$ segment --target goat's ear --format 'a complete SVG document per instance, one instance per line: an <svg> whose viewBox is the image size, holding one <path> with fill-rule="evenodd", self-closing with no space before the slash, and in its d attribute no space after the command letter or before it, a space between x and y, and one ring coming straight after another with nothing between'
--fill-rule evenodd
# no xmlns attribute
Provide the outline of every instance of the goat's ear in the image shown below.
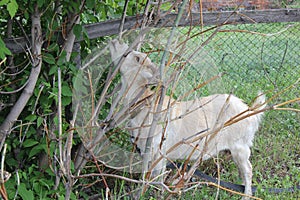
<svg viewBox="0 0 300 200"><path fill-rule="evenodd" d="M110 41L109 43L109 47L111 55L112 60L114 63L114 65L117 65L121 57L126 51L129 48L127 44L126 43L122 43L119 41L115 39L115 40Z"/></svg>

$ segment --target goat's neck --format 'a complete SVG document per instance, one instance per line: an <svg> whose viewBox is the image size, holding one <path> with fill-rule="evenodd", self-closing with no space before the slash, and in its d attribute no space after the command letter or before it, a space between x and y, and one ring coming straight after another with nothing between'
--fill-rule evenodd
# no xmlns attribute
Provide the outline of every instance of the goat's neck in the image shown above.
<svg viewBox="0 0 300 200"><path fill-rule="evenodd" d="M141 110L148 109L151 107L152 97L153 99L154 92L145 86L145 87L140 87L135 90L129 89L124 99L130 107L131 117L133 118L141 112Z"/></svg>
<svg viewBox="0 0 300 200"><path fill-rule="evenodd" d="M142 86L137 86L133 84L130 88L126 87L125 88L125 98L123 99L129 103L134 103L138 101L142 100L148 97L153 95L154 92L149 89L146 85Z"/></svg>

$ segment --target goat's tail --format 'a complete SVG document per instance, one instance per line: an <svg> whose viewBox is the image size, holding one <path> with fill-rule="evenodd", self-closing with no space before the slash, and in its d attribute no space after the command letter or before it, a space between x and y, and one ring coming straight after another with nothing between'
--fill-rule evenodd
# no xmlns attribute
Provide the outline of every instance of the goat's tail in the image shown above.
<svg viewBox="0 0 300 200"><path fill-rule="evenodd" d="M267 105L266 101L266 97L265 94L260 91L259 91L257 96L254 102L251 107L251 110L256 111L263 110Z"/></svg>

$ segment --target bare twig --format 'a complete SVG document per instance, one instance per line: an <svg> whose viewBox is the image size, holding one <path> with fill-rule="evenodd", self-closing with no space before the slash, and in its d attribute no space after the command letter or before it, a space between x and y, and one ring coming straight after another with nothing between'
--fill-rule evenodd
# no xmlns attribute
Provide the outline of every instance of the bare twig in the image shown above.
<svg viewBox="0 0 300 200"><path fill-rule="evenodd" d="M13 94L17 93L23 89L25 88L29 81L29 78L21 87L13 91L6 92L2 91L0 91L0 94Z"/></svg>
<svg viewBox="0 0 300 200"><path fill-rule="evenodd" d="M145 7L144 5L143 19L142 19L140 36L137 41L138 41L138 44L136 49L139 50L140 50L142 43L143 40L145 36L146 32L142 31L147 28L146 27L147 23L149 23L149 21L150 21L152 17L153 11L150 13L149 12L150 6L152 1L151 0L147 0ZM144 34L141 34L142 33Z"/></svg>
<svg viewBox="0 0 300 200"><path fill-rule="evenodd" d="M290 100L274 105L274 110L280 110L293 111L300 112L300 109L292 108L279 108L285 105L290 104L296 102L300 102L300 98L296 98L291 100Z"/></svg>
<svg viewBox="0 0 300 200"><path fill-rule="evenodd" d="M6 152L7 148L7 144L5 144L2 152L1 165L1 181L0 182L3 183L5 179L4 178L4 165Z"/></svg>
<svg viewBox="0 0 300 200"><path fill-rule="evenodd" d="M30 66L31 63L29 61L26 65L25 63L29 60L25 59L27 60L23 60L25 61L21 63L18 65L13 67L18 67L18 71L14 72L6 72L7 69L10 69L10 67L6 67L3 71L0 72L1 75L2 73L8 76L16 76L22 73L26 70L28 66ZM22 69L19 69L19 66L22 66L25 65Z"/></svg>
<svg viewBox="0 0 300 200"><path fill-rule="evenodd" d="M122 16L120 23L119 30L119 41L121 41L122 37L123 29L125 21L127 9L128 8L128 4L129 0L126 0L124 6Z"/></svg>
<svg viewBox="0 0 300 200"><path fill-rule="evenodd" d="M35 102L34 107L32 110L32 113L33 115L37 107L41 94L44 88L44 84L41 84L39 88L39 91Z"/></svg>
<svg viewBox="0 0 300 200"><path fill-rule="evenodd" d="M270 75L267 71L263 62L263 55L264 47L265 43L263 41L260 55L261 68L262 67L265 73L266 78L272 83L275 88L276 86L276 81L273 81L270 76Z"/></svg>
<svg viewBox="0 0 300 200"><path fill-rule="evenodd" d="M70 122L70 131L68 131L68 134L64 151L64 160L66 165L65 165L68 175L69 176L71 172L71 153L72 147L73 135L75 128L75 122L77 117L79 106L79 104L76 104L73 114L72 120Z"/></svg>
<svg viewBox="0 0 300 200"><path fill-rule="evenodd" d="M1 62L0 60L0 65L1 65L5 62L7 58L5 57ZM2 73L1 71L0 74Z"/></svg>
<svg viewBox="0 0 300 200"><path fill-rule="evenodd" d="M17 187L15 193L14 200L17 199L18 195L18 192L20 184L20 179L19 174L17 169L16 171L16 175L17 183Z"/></svg>
<svg viewBox="0 0 300 200"><path fill-rule="evenodd" d="M5 144L2 152L1 165L1 179L0 183L1 187L0 189L1 195L4 200L8 200L6 189L4 184L9 178L10 177L10 173L9 173L5 171L4 170L5 155L6 155L7 144ZM5 174L5 176L9 176L8 177L4 177L4 172Z"/></svg>
<svg viewBox="0 0 300 200"><path fill-rule="evenodd" d="M103 54L106 50L107 52L108 46L107 46L104 48L98 53L92 56L94 57L92 58L86 63L85 64L85 65L80 68L80 70L84 70L88 67L97 59L101 56L103 56Z"/></svg>
<svg viewBox="0 0 300 200"><path fill-rule="evenodd" d="M300 77L299 79L294 82L296 83L294 83L280 91L275 94L264 103L267 104L274 100L274 99L278 97L284 93L295 87L300 81Z"/></svg>
<svg viewBox="0 0 300 200"><path fill-rule="evenodd" d="M58 70L58 97L57 95L58 101L58 113L57 111L58 119L58 131L59 139L58 137L59 154L59 161L60 167L64 175L66 174L66 172L63 160L63 156L62 139L63 141L62 132L62 110L61 93L62 93L61 88L61 71L59 67Z"/></svg>

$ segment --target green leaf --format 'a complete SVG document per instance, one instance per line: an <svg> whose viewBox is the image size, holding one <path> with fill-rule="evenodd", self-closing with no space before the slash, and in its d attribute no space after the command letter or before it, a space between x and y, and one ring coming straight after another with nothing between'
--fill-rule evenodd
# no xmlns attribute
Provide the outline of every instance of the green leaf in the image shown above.
<svg viewBox="0 0 300 200"><path fill-rule="evenodd" d="M38 3L38 7L40 7L40 8L45 4L45 0L38 0L37 3Z"/></svg>
<svg viewBox="0 0 300 200"><path fill-rule="evenodd" d="M31 149L28 157L30 158L43 151L44 151L44 149L42 145L38 145L36 146L35 146Z"/></svg>
<svg viewBox="0 0 300 200"><path fill-rule="evenodd" d="M22 198L24 200L30 200L34 199L33 191L31 190L27 190L25 183L21 183L19 186L18 190L19 194Z"/></svg>
<svg viewBox="0 0 300 200"><path fill-rule="evenodd" d="M39 142L32 139L26 139L23 144L24 147L31 147L39 143Z"/></svg>
<svg viewBox="0 0 300 200"><path fill-rule="evenodd" d="M37 117L36 115L29 115L24 119L30 121L31 122L35 121Z"/></svg>
<svg viewBox="0 0 300 200"><path fill-rule="evenodd" d="M83 27L83 36L84 40L86 43L89 48L90 46L90 40L86 29Z"/></svg>
<svg viewBox="0 0 300 200"><path fill-rule="evenodd" d="M169 10L171 8L172 4L173 3L168 2L167 3L163 3L161 7L162 10L165 11Z"/></svg>
<svg viewBox="0 0 300 200"><path fill-rule="evenodd" d="M60 66L66 62L66 53L67 55L66 51L63 51L60 55L57 61L57 65Z"/></svg>
<svg viewBox="0 0 300 200"><path fill-rule="evenodd" d="M39 181L39 185L38 183L39 186L43 186L47 187L48 190L51 190L51 185L50 187L49 183L46 182L46 180L41 179L37 180Z"/></svg>
<svg viewBox="0 0 300 200"><path fill-rule="evenodd" d="M49 71L49 75L52 75L56 73L57 71L57 66L56 65L52 65Z"/></svg>
<svg viewBox="0 0 300 200"><path fill-rule="evenodd" d="M95 5L95 1L93 0L86 0L86 4L84 5L86 5L88 9L94 9Z"/></svg>
<svg viewBox="0 0 300 200"><path fill-rule="evenodd" d="M62 106L66 106L70 104L72 100L72 98L70 97L66 97L62 98Z"/></svg>
<svg viewBox="0 0 300 200"><path fill-rule="evenodd" d="M73 28L73 32L76 38L80 38L81 37L82 29L82 25L78 24L75 24Z"/></svg>
<svg viewBox="0 0 300 200"><path fill-rule="evenodd" d="M5 57L5 55L11 55L11 54L10 50L6 47L4 42L1 38L0 36L0 59L4 59Z"/></svg>
<svg viewBox="0 0 300 200"><path fill-rule="evenodd" d="M72 91L68 85L63 85L62 88L62 95L65 96L72 96L73 95Z"/></svg>
<svg viewBox="0 0 300 200"><path fill-rule="evenodd" d="M63 195L61 196L59 196L58 200L64 200L65 199Z"/></svg>
<svg viewBox="0 0 300 200"><path fill-rule="evenodd" d="M7 9L12 19L14 17L18 9L18 5L15 0L10 0L10 1L7 5Z"/></svg>
<svg viewBox="0 0 300 200"><path fill-rule="evenodd" d="M48 53L44 53L43 56L44 61L49 64L55 64L55 60L54 56Z"/></svg>
<svg viewBox="0 0 300 200"><path fill-rule="evenodd" d="M24 12L24 16L26 20L28 20L30 16L29 15L28 11L26 9Z"/></svg>
<svg viewBox="0 0 300 200"><path fill-rule="evenodd" d="M58 51L59 49L59 47L57 43L54 43L50 44L50 45L47 49L50 51Z"/></svg>
<svg viewBox="0 0 300 200"><path fill-rule="evenodd" d="M43 118L42 117L38 117L37 120L37 127L38 127L42 124L43 120Z"/></svg>
<svg viewBox="0 0 300 200"><path fill-rule="evenodd" d="M7 5L9 2L9 0L1 0L0 2L0 6Z"/></svg>
<svg viewBox="0 0 300 200"><path fill-rule="evenodd" d="M28 180L28 178L26 172L21 172L20 180L21 178L22 180L22 178L26 180Z"/></svg>
<svg viewBox="0 0 300 200"><path fill-rule="evenodd" d="M37 170L37 168L33 163L28 169L28 175L30 175Z"/></svg>

